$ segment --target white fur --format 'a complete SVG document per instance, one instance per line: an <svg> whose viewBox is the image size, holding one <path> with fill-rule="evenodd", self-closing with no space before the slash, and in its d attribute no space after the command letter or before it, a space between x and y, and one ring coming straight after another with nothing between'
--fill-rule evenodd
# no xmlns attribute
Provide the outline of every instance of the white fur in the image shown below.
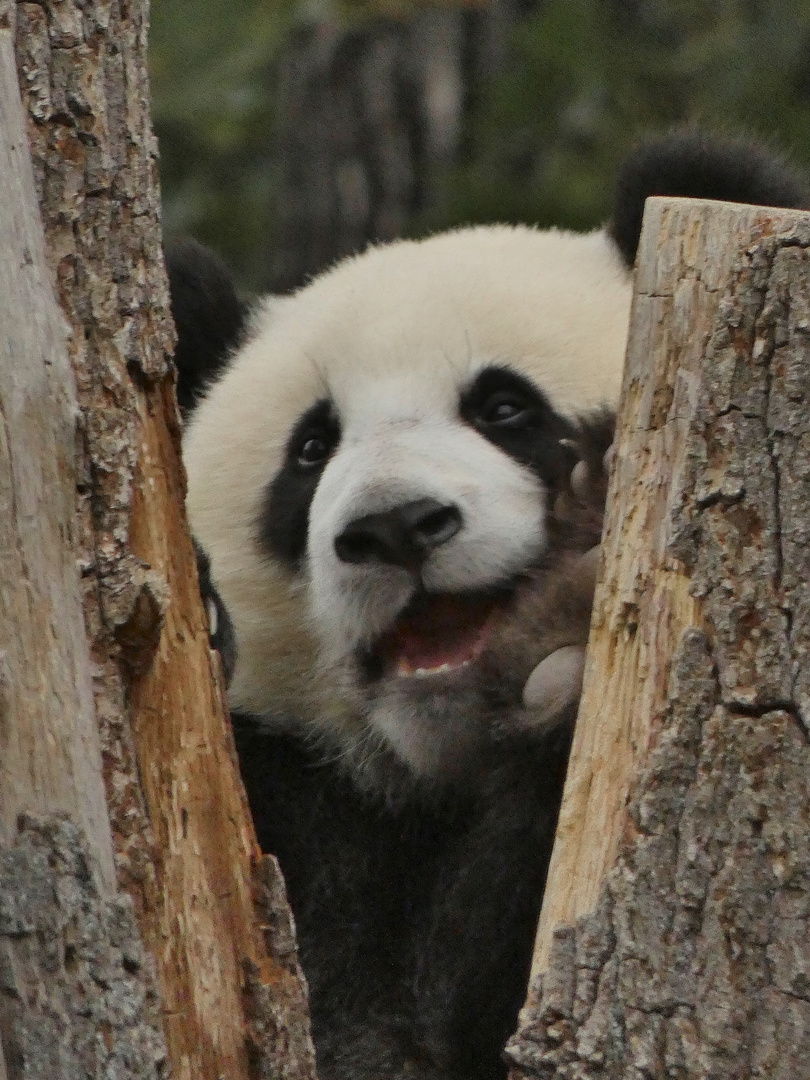
<svg viewBox="0 0 810 1080"><path fill-rule="evenodd" d="M312 504L309 549L311 612L328 657L343 654L371 641L388 627L415 590L413 578L406 570L388 566L348 565L335 555L334 540L354 518L384 511L404 502L425 498L459 506L465 522L460 532L432 553L422 570L422 581L430 592L459 592L490 587L519 572L541 552L544 540L542 492L538 480L455 417L457 392L446 402L427 399L423 389L412 382L397 395L397 405L380 403L373 384L365 389L365 413L376 416L374 425L353 424L348 417L345 443L327 466Z"/></svg>
<svg viewBox="0 0 810 1080"><path fill-rule="evenodd" d="M385 509L403 500L430 497L460 505L465 528L429 558L423 574L432 589L453 591L488 585L523 568L544 544L541 483L458 419L458 397L478 370L492 364L508 365L531 377L560 412L571 415L618 400L630 301L630 278L604 232L585 234L490 226L378 247L341 263L290 298L269 304L255 316L254 335L196 411L185 441L191 526L211 559L212 575L234 622L239 656L231 693L234 708L362 731L368 722L419 771L432 771L415 716L416 695L409 705L398 686L378 715L356 684L350 660L353 649L386 629L414 590L408 573L395 567L351 566L337 560L333 539L352 518ZM290 430L303 411L324 396L334 400L343 433L339 450L326 468L311 508L306 580L264 555L256 542L257 520L267 485L279 469ZM433 702L438 715L453 707L447 694Z"/></svg>

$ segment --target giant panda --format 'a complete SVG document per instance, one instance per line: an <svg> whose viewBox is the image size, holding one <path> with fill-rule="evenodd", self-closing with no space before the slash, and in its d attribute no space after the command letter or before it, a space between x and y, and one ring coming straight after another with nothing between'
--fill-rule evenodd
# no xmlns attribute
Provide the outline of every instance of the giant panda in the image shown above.
<svg viewBox="0 0 810 1080"><path fill-rule="evenodd" d="M230 697L237 748L262 848L277 855L285 876L307 978L320 1080L494 1080L506 1074L501 1054L522 1002L565 770L588 624L605 486L604 468L622 376L634 262L645 196L668 193L786 206L807 205L804 184L777 158L751 142L709 138L692 130L650 141L630 156L620 173L611 223L589 234L506 226L476 227L373 247L334 266L289 297L271 297L248 310L240 306L221 266L195 245L169 257L173 304L184 362L180 388L188 411L184 445L191 527L205 554L204 582L236 635Z"/></svg>

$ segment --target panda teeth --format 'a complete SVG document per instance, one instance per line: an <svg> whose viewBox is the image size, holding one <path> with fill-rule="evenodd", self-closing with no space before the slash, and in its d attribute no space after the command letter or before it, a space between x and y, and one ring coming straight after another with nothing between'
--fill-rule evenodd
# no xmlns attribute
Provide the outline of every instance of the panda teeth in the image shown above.
<svg viewBox="0 0 810 1080"><path fill-rule="evenodd" d="M398 664L396 673L398 677L428 678L434 676L456 671L468 666L472 661L468 659L456 664L446 662L434 667L420 667L412 668L406 661L402 661Z"/></svg>
<svg viewBox="0 0 810 1080"><path fill-rule="evenodd" d="M423 678L448 672L452 669L450 663L444 663L436 667L427 668L421 667L416 668L412 673L415 678Z"/></svg>

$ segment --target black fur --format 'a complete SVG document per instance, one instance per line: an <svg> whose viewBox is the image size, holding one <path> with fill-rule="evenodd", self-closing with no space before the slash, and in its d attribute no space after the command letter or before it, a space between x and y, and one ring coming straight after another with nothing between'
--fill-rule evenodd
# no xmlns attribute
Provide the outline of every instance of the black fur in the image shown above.
<svg viewBox="0 0 810 1080"><path fill-rule="evenodd" d="M358 790L338 762L319 764L316 755L292 738L262 732L246 718L234 717L237 746L261 846L279 857L296 921L302 964L308 980L320 1080L489 1080L506 1075L499 1052L512 1032L525 995L532 946L556 820L567 755L569 728L550 737L493 746L491 765L479 788L394 808Z"/></svg>
<svg viewBox="0 0 810 1080"><path fill-rule="evenodd" d="M237 296L229 273L215 254L194 241L187 241L172 245L166 252L171 306L177 332L177 342L174 359L177 370L177 398L182 411L189 411L200 394L224 369L233 350L242 340L247 322L248 308Z"/></svg>
<svg viewBox="0 0 810 1080"><path fill-rule="evenodd" d="M268 485L258 523L258 539L268 552L296 567L306 548L310 506L318 485L323 468L340 439L340 426L332 403L325 398L306 410L295 426L288 442L284 463L280 471ZM306 449L313 442L321 443L324 453L314 460L307 460Z"/></svg>
<svg viewBox="0 0 810 1080"><path fill-rule="evenodd" d="M528 466L549 486L559 487L570 472L574 461L564 441L574 436L575 427L554 411L545 395L524 376L503 366L489 366L479 373L470 387L463 393L460 404L460 413L465 420L487 439L516 460ZM499 414L504 407L512 414L501 418Z"/></svg>
<svg viewBox="0 0 810 1080"><path fill-rule="evenodd" d="M222 663L226 686L228 685L235 669L237 656L235 636L231 619L222 599L211 579L209 556L195 540L194 547L196 557L200 591L206 610L209 627L210 646L219 652Z"/></svg>
<svg viewBox="0 0 810 1080"><path fill-rule="evenodd" d="M609 230L627 266L632 268L637 254L645 200L654 195L711 199L751 204L801 209L810 205L810 196L806 180L797 173L773 150L750 139L718 136L695 129L684 129L645 141L628 156L620 170L616 184L613 212Z"/></svg>

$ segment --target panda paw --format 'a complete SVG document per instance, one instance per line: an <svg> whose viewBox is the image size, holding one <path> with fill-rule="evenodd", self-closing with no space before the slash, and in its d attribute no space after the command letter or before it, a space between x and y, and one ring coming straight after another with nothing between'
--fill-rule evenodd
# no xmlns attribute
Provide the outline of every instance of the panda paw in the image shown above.
<svg viewBox="0 0 810 1080"><path fill-rule="evenodd" d="M556 650L542 660L531 673L523 689L523 706L531 712L531 727L537 731L547 730L555 726L561 716L568 712L578 701L581 691L585 657L585 645L569 645Z"/></svg>
<svg viewBox="0 0 810 1080"><path fill-rule="evenodd" d="M213 583L210 571L210 562L207 554L195 539L193 543L196 557L200 591L207 617L210 647L220 653L226 687L230 682L236 663L236 647L234 631L230 617L219 593Z"/></svg>
<svg viewBox="0 0 810 1080"><path fill-rule="evenodd" d="M574 644L563 645L547 654L532 670L523 688L522 704L529 711L531 729L541 732L554 726L576 707L581 693L585 656L590 620L583 617L585 612L589 612L595 586L600 547L596 545L577 560L576 573L568 582L582 597L579 625L581 641Z"/></svg>
<svg viewBox="0 0 810 1080"><path fill-rule="evenodd" d="M587 641L580 644L562 646L544 657L531 672L523 688L522 700L524 708L530 711L532 728L539 732L551 729L577 706L581 694ZM608 480L615 460L616 446L612 441L603 454L584 455L573 468L570 478L570 488L575 499L584 504L596 503L601 508L604 504ZM578 585L592 597L595 586L600 547L596 544L578 560Z"/></svg>
<svg viewBox="0 0 810 1080"><path fill-rule="evenodd" d="M554 727L577 707L581 692L590 619L583 617L585 612L589 613L595 587L600 545L596 544L576 560L574 572L569 571L564 586L580 596L579 615L580 643L563 645L547 654L532 670L523 688L522 704L527 711L531 730L542 733ZM583 440L574 446L580 456L569 478L570 492L558 498L554 513L568 531L575 522L582 527L582 509L590 510L600 530L609 477L617 454L613 437L613 417L599 416L583 427Z"/></svg>

